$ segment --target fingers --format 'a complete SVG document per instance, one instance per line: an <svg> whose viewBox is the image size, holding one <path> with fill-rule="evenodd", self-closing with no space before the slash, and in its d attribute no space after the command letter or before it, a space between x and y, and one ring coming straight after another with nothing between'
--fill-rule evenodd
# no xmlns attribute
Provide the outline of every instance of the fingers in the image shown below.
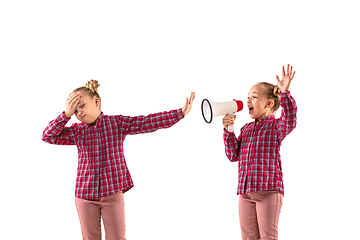
<svg viewBox="0 0 360 240"><path fill-rule="evenodd" d="M66 108L68 111L68 113L71 112L75 111L75 109L77 105L80 102L81 96L79 92L77 93L70 94L69 98L67 99L66 104L67 105Z"/></svg>
<svg viewBox="0 0 360 240"><path fill-rule="evenodd" d="M227 114L223 119L223 123L224 127L227 127L229 125L233 125L236 118L236 115L233 116L229 114Z"/></svg>
<svg viewBox="0 0 360 240"><path fill-rule="evenodd" d="M72 102L75 100L73 99L79 98L80 94L79 92L77 93L70 94L69 98L68 99L67 98L68 102Z"/></svg>
<svg viewBox="0 0 360 240"><path fill-rule="evenodd" d="M66 107L65 114L67 117L71 117L75 112L75 110L81 98L81 96L79 92L78 93L74 93L70 94L66 101Z"/></svg>
<svg viewBox="0 0 360 240"><path fill-rule="evenodd" d="M189 105L189 101L187 97L186 98L185 106L188 106Z"/></svg>
<svg viewBox="0 0 360 240"><path fill-rule="evenodd" d="M80 101L80 96L78 96L78 97L74 99L73 103L75 106L75 108Z"/></svg>
<svg viewBox="0 0 360 240"><path fill-rule="evenodd" d="M68 98L69 99L73 98L79 95L81 93L79 92L73 92L75 93L71 93Z"/></svg>
<svg viewBox="0 0 360 240"><path fill-rule="evenodd" d="M293 66L291 66L290 71L289 73L289 63L287 69L288 67L288 70L287 77L288 75L291 81L294 77L295 73L295 72L296 71L292 72L293 70Z"/></svg>
<svg viewBox="0 0 360 240"><path fill-rule="evenodd" d="M286 75L289 75L289 63L287 66L287 71Z"/></svg>
<svg viewBox="0 0 360 240"><path fill-rule="evenodd" d="M196 97L195 92L192 92L192 97L191 95L192 103L194 101L195 97Z"/></svg>
<svg viewBox="0 0 360 240"><path fill-rule="evenodd" d="M192 104L194 100L195 96L195 92L191 92L191 95L188 102L190 103L188 104Z"/></svg>
<svg viewBox="0 0 360 240"><path fill-rule="evenodd" d="M285 71L285 66L283 66L283 76L287 76L291 79L294 77L295 73L295 72L296 71L292 72L293 70L293 66L290 67L289 63L287 66L286 74ZM280 80L278 76L276 76L277 80Z"/></svg>
<svg viewBox="0 0 360 240"><path fill-rule="evenodd" d="M80 100L80 96L76 96L72 98L69 102L70 106L76 106L77 104Z"/></svg>
<svg viewBox="0 0 360 240"><path fill-rule="evenodd" d="M185 105L192 105L193 102L195 97L195 92L191 92L191 94L190 98L186 98L186 101Z"/></svg>
<svg viewBox="0 0 360 240"><path fill-rule="evenodd" d="M72 102L78 99L79 99L79 95L77 94L73 96L72 96L69 101Z"/></svg>
<svg viewBox="0 0 360 240"><path fill-rule="evenodd" d="M194 101L195 96L195 92L191 92L191 94L190 98L186 98L186 100L185 104L182 109L182 112L184 116L188 114L191 110L193 101Z"/></svg>

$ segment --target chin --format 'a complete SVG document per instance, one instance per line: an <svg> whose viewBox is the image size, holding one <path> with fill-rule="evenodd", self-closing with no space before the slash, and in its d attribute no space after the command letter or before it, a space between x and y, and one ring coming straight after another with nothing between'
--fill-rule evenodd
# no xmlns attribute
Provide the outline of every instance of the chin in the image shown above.
<svg viewBox="0 0 360 240"><path fill-rule="evenodd" d="M89 124L85 121L80 119L78 119L81 123L84 123Z"/></svg>

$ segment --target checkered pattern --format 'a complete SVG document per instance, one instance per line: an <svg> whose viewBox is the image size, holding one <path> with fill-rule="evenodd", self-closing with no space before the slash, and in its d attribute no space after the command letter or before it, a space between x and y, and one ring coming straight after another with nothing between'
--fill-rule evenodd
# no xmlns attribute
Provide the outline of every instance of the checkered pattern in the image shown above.
<svg viewBox="0 0 360 240"><path fill-rule="evenodd" d="M63 113L54 120L50 122L44 131L42 137L43 141L53 144L66 145L76 145L78 149L78 164L75 195L79 198L86 199L97 199L108 196L120 191L126 192L134 186L128 169L125 160L123 148L123 143L126 136L136 134L152 132L161 129L171 127L180 120L183 116L181 109L171 111L153 114L146 116L129 117L120 115L116 116L109 116L101 114L98 119L96 128L90 125L82 123L76 123L69 127L64 127L70 118L67 118Z"/></svg>
<svg viewBox="0 0 360 240"><path fill-rule="evenodd" d="M237 139L235 134L224 130L224 134L225 152L230 161L234 162L239 161L238 180L238 189L237 194L246 194L259 191L274 189L279 189L284 196L284 191L283 178L280 153L280 148L282 140L296 127L297 115L297 109L296 102L289 93L281 93L281 105L283 109L279 119L275 119L274 115L264 117L255 127L255 122L245 124L241 130L240 135Z"/></svg>

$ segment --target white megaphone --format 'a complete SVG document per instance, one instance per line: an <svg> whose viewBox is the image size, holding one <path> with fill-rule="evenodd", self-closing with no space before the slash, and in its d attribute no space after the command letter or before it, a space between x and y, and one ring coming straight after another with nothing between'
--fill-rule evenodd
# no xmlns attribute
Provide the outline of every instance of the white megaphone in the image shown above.
<svg viewBox="0 0 360 240"><path fill-rule="evenodd" d="M212 102L206 99L205 98L202 102L201 108L203 117L206 123L211 123L212 119L220 115L233 114L236 112L241 111L243 108L243 102L238 100L229 101L225 102ZM228 130L233 133L233 125L230 125Z"/></svg>

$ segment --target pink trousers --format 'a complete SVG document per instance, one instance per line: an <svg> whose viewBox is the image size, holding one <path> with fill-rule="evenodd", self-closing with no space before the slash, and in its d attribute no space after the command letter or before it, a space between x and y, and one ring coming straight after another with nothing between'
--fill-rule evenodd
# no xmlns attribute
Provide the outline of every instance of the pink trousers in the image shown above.
<svg viewBox="0 0 360 240"><path fill-rule="evenodd" d="M281 209L283 201L283 196L279 190L269 190L263 191L255 192L239 196L239 215L242 238L244 240L273 240L278 239L278 222Z"/></svg>
<svg viewBox="0 0 360 240"><path fill-rule="evenodd" d="M105 240L125 240L125 220L124 199L122 191L117 193L100 199L88 200L75 198L75 202L79 217L82 232L83 240L101 240L101 217L102 215L105 232Z"/></svg>

